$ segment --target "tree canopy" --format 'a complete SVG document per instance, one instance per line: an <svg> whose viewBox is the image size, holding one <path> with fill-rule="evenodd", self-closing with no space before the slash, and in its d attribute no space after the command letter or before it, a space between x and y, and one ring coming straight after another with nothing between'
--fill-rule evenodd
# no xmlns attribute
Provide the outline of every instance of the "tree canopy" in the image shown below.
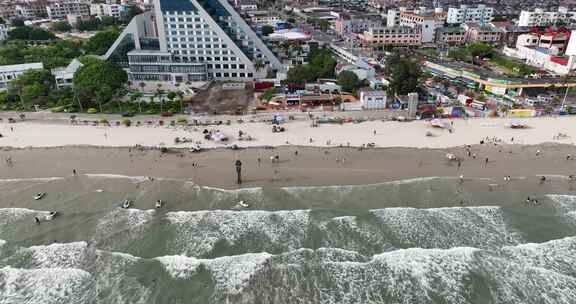
<svg viewBox="0 0 576 304"><path fill-rule="evenodd" d="M315 49L311 51L308 60L309 63L304 65L298 65L291 68L288 72L287 81L290 83L303 83L315 81L320 78L334 78L334 69L336 65L336 61L332 56L332 52L328 49L322 48L320 49Z"/></svg>
<svg viewBox="0 0 576 304"><path fill-rule="evenodd" d="M75 73L73 82L75 88L80 95L82 99L88 102L97 102L101 110L102 108L102 104L111 100L114 95L122 88L127 81L127 76L124 70L120 67L109 61L103 61L94 58L88 59L84 58L81 62L85 65Z"/></svg>
<svg viewBox="0 0 576 304"><path fill-rule="evenodd" d="M72 26L66 22L64 21L60 21L52 24L51 28L53 31L62 32L68 32L72 30Z"/></svg>
<svg viewBox="0 0 576 304"><path fill-rule="evenodd" d="M48 102L47 96L48 97L54 85L54 79L49 70L31 70L27 71L14 80L9 83L9 93L20 97L24 108L32 108L32 105L36 104L43 105Z"/></svg>
<svg viewBox="0 0 576 304"><path fill-rule="evenodd" d="M99 32L95 35L89 39L84 48L88 54L101 55L105 54L106 52L112 45L118 37L120 33L115 30L108 30Z"/></svg>
<svg viewBox="0 0 576 304"><path fill-rule="evenodd" d="M30 46L21 41L12 41L0 46L0 65L18 64L36 62L42 62L45 68L49 69L62 66L66 66L72 59L81 55L81 43L67 40L60 40L53 44L49 45Z"/></svg>
<svg viewBox="0 0 576 304"><path fill-rule="evenodd" d="M272 26L268 25L264 25L263 27L262 25L262 35L267 36L270 34L274 33L274 28Z"/></svg>
<svg viewBox="0 0 576 304"><path fill-rule="evenodd" d="M8 40L31 40L40 41L51 40L56 39L55 35L52 33L43 29L34 27L26 26L19 26L8 32Z"/></svg>
<svg viewBox="0 0 576 304"><path fill-rule="evenodd" d="M421 84L425 76L420 67L420 64L414 59L403 57L398 54L387 60L388 63L386 72L389 74L390 80L389 88L394 94L403 95L413 92L417 92L421 91Z"/></svg>
<svg viewBox="0 0 576 304"><path fill-rule="evenodd" d="M348 71L343 71L338 74L337 79L337 84L341 86L342 90L348 92L352 92L358 88L360 84L359 78L357 76L354 72Z"/></svg>

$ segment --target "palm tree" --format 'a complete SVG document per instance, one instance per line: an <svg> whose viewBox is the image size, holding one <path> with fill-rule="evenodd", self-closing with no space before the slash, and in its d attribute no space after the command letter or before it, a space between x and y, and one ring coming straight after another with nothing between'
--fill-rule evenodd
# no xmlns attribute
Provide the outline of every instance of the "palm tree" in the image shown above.
<svg viewBox="0 0 576 304"><path fill-rule="evenodd" d="M157 89L156 94L158 97L160 101L161 113L163 112L163 101L164 101L162 96L164 93L162 89L163 84L162 83L158 83L157 85Z"/></svg>
<svg viewBox="0 0 576 304"><path fill-rule="evenodd" d="M81 102L79 97L78 96L76 88L73 85L73 99L77 101L79 106L80 112L83 112L83 109L82 102Z"/></svg>
<svg viewBox="0 0 576 304"><path fill-rule="evenodd" d="M254 63L254 68L257 70L255 71L259 71L265 67L265 65L262 59L256 59Z"/></svg>
<svg viewBox="0 0 576 304"><path fill-rule="evenodd" d="M183 102L184 92L179 90L179 91L176 92L177 95L179 99L180 105L180 112L183 113Z"/></svg>

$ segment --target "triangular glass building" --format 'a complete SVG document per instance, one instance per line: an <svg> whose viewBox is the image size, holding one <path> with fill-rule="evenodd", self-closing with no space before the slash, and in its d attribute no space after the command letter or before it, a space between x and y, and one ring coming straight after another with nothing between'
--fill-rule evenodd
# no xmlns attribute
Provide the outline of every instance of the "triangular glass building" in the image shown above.
<svg viewBox="0 0 576 304"><path fill-rule="evenodd" d="M227 0L154 0L154 11L144 13L133 18L113 45L104 56L104 59L112 60L127 69L130 80L134 82L149 81L165 81L174 83L192 81L221 80L232 80L247 81L266 77L268 71L281 70L281 63L259 36L242 18Z"/></svg>

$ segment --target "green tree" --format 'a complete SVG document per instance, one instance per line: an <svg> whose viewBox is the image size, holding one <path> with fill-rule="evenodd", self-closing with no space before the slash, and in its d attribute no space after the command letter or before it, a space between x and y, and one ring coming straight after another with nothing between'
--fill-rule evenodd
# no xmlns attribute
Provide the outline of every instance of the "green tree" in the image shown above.
<svg viewBox="0 0 576 304"><path fill-rule="evenodd" d="M271 88L263 92L261 96L260 97L261 100L265 100L269 102L274 96L275 94L275 89Z"/></svg>
<svg viewBox="0 0 576 304"><path fill-rule="evenodd" d="M12 26L15 27L20 27L25 26L24 20L22 19L13 19L12 22Z"/></svg>
<svg viewBox="0 0 576 304"><path fill-rule="evenodd" d="M398 55L398 54L387 60L388 63L387 70L390 80L389 90L396 94L403 95L413 92L417 92L421 91L421 85L424 75L420 67L420 65L416 60L402 57Z"/></svg>
<svg viewBox="0 0 576 304"><path fill-rule="evenodd" d="M336 65L336 60L333 58L330 50L325 48L321 48L319 49L315 49L310 52L308 60L310 64L293 66L288 72L287 81L289 83L298 83L300 84L315 81L320 78L334 78L334 69Z"/></svg>
<svg viewBox="0 0 576 304"><path fill-rule="evenodd" d="M88 54L101 55L105 54L115 41L118 37L120 33L115 30L108 30L99 32L95 35L89 39L85 46L85 50Z"/></svg>
<svg viewBox="0 0 576 304"><path fill-rule="evenodd" d="M103 61L93 58L82 58L81 61L84 65L75 73L73 82L75 88L82 97L93 102L97 102L101 112L103 109L102 104L111 100L116 93L124 87L124 85L127 81L127 76L124 70L120 67L109 61Z"/></svg>
<svg viewBox="0 0 576 304"><path fill-rule="evenodd" d="M33 104L45 105L48 101L48 97L52 88L54 87L54 78L48 70L29 70L22 74L16 79L9 83L9 92L18 96L21 102L21 106L23 109L27 109L31 108Z"/></svg>
<svg viewBox="0 0 576 304"><path fill-rule="evenodd" d="M52 40L56 39L55 35L52 33L43 29L26 26L21 26L15 28L8 33L8 40L30 40L39 41Z"/></svg>
<svg viewBox="0 0 576 304"><path fill-rule="evenodd" d="M342 90L348 92L353 92L359 87L360 83L359 79L356 74L350 71L342 71L342 72L338 74L337 80L337 84L341 86Z"/></svg>
<svg viewBox="0 0 576 304"><path fill-rule="evenodd" d="M123 18L125 24L129 23L134 17L138 15L143 13L143 11L136 5L130 5L128 8L126 15Z"/></svg>
<svg viewBox="0 0 576 304"><path fill-rule="evenodd" d="M69 32L73 29L72 28L67 22L63 21L59 21L52 24L51 28L53 31L60 32Z"/></svg>
<svg viewBox="0 0 576 304"><path fill-rule="evenodd" d="M262 31L262 35L267 36L272 33L274 33L274 28L272 26L268 25L263 25L261 31Z"/></svg>

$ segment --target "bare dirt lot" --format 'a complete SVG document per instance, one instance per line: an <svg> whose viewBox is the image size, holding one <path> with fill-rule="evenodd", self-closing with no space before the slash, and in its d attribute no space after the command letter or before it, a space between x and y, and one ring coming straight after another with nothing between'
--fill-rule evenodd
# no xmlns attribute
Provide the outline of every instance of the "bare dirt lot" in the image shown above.
<svg viewBox="0 0 576 304"><path fill-rule="evenodd" d="M253 89L251 84L246 84L245 89L227 89L223 87L223 83L214 82L206 89L201 91L191 99L191 108L196 113L223 114L240 114L245 113L254 98Z"/></svg>

